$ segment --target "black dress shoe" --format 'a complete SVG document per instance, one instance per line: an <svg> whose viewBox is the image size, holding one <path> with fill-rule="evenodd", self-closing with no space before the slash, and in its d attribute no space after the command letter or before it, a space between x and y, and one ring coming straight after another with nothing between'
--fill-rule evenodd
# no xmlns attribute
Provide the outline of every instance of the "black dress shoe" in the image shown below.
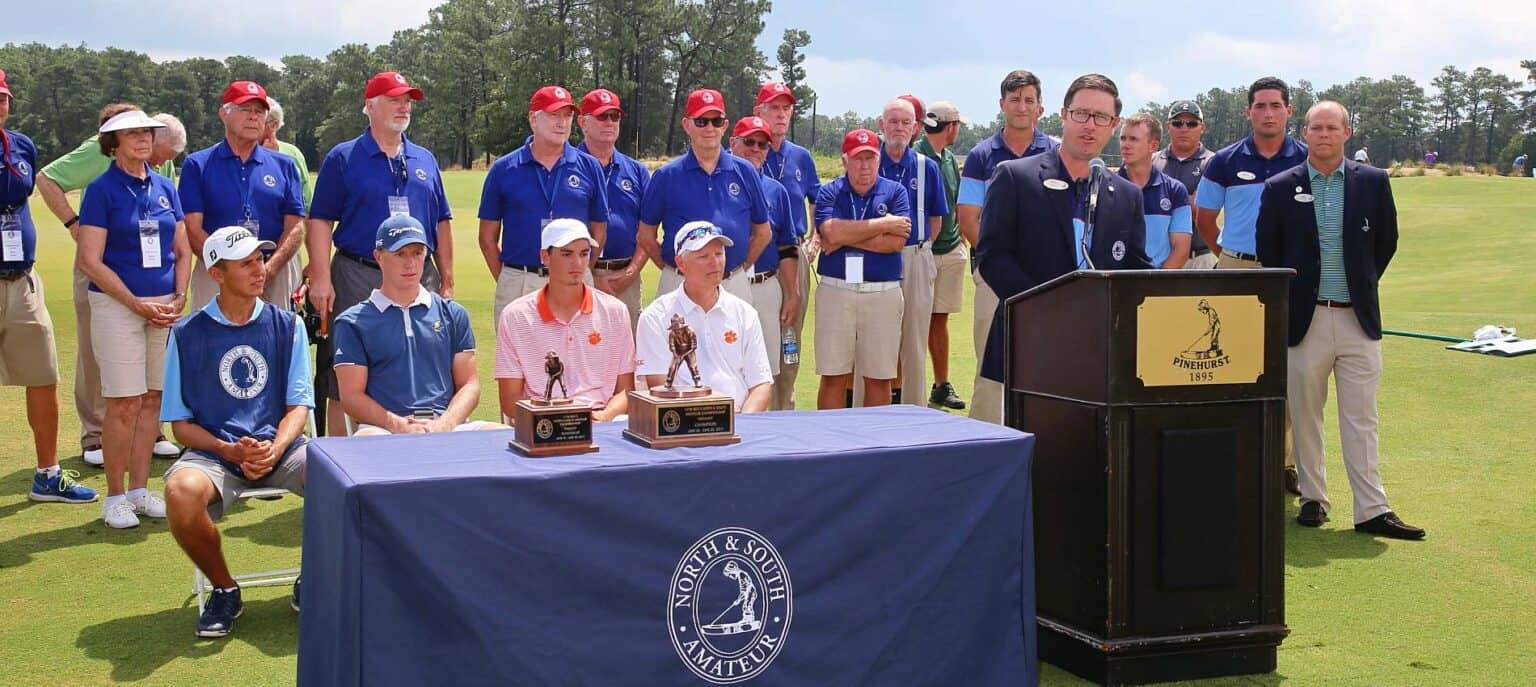
<svg viewBox="0 0 1536 687"><path fill-rule="evenodd" d="M1299 478L1297 470L1293 467L1288 467L1284 469L1285 490L1289 493L1298 497L1302 495L1299 485Z"/></svg>
<svg viewBox="0 0 1536 687"><path fill-rule="evenodd" d="M1300 511L1296 519L1298 524L1307 527L1320 527L1328 518L1320 503L1315 501L1304 501L1301 505Z"/></svg>
<svg viewBox="0 0 1536 687"><path fill-rule="evenodd" d="M1353 527L1358 532L1405 540L1422 540L1427 536L1424 529L1410 526L1403 522L1395 513L1389 511L1372 519L1357 524Z"/></svg>

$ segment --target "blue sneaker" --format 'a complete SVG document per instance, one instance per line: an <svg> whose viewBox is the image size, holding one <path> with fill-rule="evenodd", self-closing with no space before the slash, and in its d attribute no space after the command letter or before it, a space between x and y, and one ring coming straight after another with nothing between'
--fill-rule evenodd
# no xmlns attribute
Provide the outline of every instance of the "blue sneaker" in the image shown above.
<svg viewBox="0 0 1536 687"><path fill-rule="evenodd" d="M40 473L34 473L34 478L29 497L33 501L83 504L96 501L98 497L97 492L76 482L75 479L79 477L79 472L72 470L60 470L58 474L50 478Z"/></svg>
<svg viewBox="0 0 1536 687"><path fill-rule="evenodd" d="M217 638L226 636L232 632L235 620L243 613L243 604L239 587L227 592L221 589L214 589L210 594L199 619L196 636L206 638Z"/></svg>

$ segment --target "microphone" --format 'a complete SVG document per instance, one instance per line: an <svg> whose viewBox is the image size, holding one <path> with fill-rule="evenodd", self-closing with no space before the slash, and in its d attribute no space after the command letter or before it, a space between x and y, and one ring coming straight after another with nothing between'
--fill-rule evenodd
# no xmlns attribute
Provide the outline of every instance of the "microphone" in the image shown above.
<svg viewBox="0 0 1536 687"><path fill-rule="evenodd" d="M1090 270L1095 269L1090 253L1092 242L1092 236L1096 219L1097 202L1107 169L1103 160L1096 157L1090 161L1089 187L1085 217L1085 226L1080 247L1084 265Z"/></svg>

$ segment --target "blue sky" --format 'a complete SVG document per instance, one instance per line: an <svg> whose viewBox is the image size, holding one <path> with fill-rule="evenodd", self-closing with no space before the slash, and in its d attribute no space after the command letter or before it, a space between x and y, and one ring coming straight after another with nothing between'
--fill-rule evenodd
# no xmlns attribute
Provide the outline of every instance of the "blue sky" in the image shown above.
<svg viewBox="0 0 1536 687"><path fill-rule="evenodd" d="M1526 3L1448 3L1423 0L1367 0L1258 4L1205 0L1165 3L1107 1L1041 4L976 0L968 3L891 0L876 3L829 0L777 0L759 44L771 62L784 27L807 29L814 40L807 50L808 80L821 96L821 112L835 115L850 110L873 115L890 96L911 91L926 100L951 99L973 120L988 121L996 114L997 84L1008 70L1024 67L1042 76L1048 112L1057 109L1066 84L1078 74L1096 70L1115 79L1131 109L1149 100L1166 102L1217 86L1230 87L1269 73L1325 86L1362 75L1378 78L1404 73L1426 86L1442 65L1485 66L1521 79L1519 60L1536 58L1536 7ZM147 52L156 59L247 54L270 60L294 52L322 55L344 42L385 43L396 29L421 24L436 0L268 0L248 5L263 21L251 22L227 4L196 0L159 0L150 11L116 0L57 0L46 3L9 3L0 42L85 43L93 47L114 46Z"/></svg>

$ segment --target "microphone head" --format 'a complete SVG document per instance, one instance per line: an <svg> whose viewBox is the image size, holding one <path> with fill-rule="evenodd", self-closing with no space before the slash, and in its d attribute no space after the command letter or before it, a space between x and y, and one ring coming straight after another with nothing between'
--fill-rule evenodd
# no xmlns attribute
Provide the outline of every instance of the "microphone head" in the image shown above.
<svg viewBox="0 0 1536 687"><path fill-rule="evenodd" d="M1103 172L1106 168L1106 163L1100 158L1095 157L1090 162L1090 169Z"/></svg>

